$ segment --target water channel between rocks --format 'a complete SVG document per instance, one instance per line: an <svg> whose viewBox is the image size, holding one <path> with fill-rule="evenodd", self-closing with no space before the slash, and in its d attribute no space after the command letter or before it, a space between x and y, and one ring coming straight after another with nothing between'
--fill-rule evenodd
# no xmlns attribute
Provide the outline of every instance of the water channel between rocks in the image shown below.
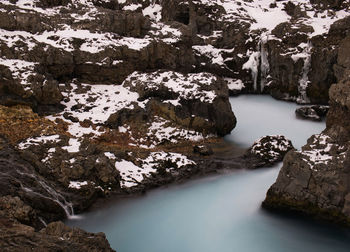
<svg viewBox="0 0 350 252"><path fill-rule="evenodd" d="M251 252L328 251L349 251L350 245L350 231L314 223L296 218L276 215L265 212L260 206L268 188L276 180L280 165L275 167L249 171L236 171L229 174L201 179L180 185L163 188L149 192L145 196L118 201L100 209L85 214L79 219L66 221L68 225L77 226L92 232L105 232L112 247L120 252ZM319 123L296 119L294 111L298 105L291 103L277 101L267 96L259 96L246 95L232 98L231 103L238 121L237 127L224 139L241 147L249 147L253 141L261 136L271 134L282 134L291 140L296 148L300 148L312 134L321 132L325 126L324 122Z"/></svg>

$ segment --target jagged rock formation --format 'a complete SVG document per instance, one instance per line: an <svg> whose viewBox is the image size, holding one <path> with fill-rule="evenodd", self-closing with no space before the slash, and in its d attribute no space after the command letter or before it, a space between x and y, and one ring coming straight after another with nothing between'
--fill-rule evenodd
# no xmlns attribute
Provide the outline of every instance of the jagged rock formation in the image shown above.
<svg viewBox="0 0 350 252"><path fill-rule="evenodd" d="M275 183L271 187L267 193L263 206L270 209L274 209L290 211L294 211L315 217L349 225L350 221L350 200L349 168L348 164L349 160L349 148L350 132L348 119L349 117L349 105L348 98L350 94L350 81L344 81L332 86L330 90L330 110L327 116L327 127L321 134L312 136L308 141L301 151L291 151L285 157L283 166Z"/></svg>
<svg viewBox="0 0 350 252"><path fill-rule="evenodd" d="M172 0L168 1L97 1L39 1L14 3L7 1L1 3L0 19L1 61L0 75L2 80L0 90L2 98L1 104L12 104L25 103L34 108L41 105L57 105L62 99L58 84L75 78L84 83L100 83L119 84L135 71L145 71L161 69L174 70L185 73L192 72L209 72L224 77L231 87L232 93L243 92L270 92L275 98L294 100L299 102L328 103L328 87L333 84L343 68L344 60L337 50L345 37L349 26L347 19L336 21L346 16L346 11L350 8L347 1L324 2L320 1L279 1L271 5L261 0L255 4L248 1L237 2ZM265 22L261 18L262 14L274 22Z"/></svg>

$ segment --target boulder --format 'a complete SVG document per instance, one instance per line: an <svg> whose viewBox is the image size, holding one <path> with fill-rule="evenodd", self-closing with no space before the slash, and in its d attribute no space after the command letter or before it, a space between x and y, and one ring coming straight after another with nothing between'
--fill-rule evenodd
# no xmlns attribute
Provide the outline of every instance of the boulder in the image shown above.
<svg viewBox="0 0 350 252"><path fill-rule="evenodd" d="M244 157L248 164L247 166L251 168L257 168L262 167L271 166L278 162L282 161L287 152L294 149L291 141L284 136L280 135L273 135L269 136L265 136L255 141L245 154Z"/></svg>

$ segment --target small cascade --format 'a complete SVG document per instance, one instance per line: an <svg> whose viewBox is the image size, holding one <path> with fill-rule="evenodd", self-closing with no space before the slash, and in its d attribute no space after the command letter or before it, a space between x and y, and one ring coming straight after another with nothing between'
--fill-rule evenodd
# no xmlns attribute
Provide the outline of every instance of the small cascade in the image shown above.
<svg viewBox="0 0 350 252"><path fill-rule="evenodd" d="M258 91L258 83L260 79L260 92L263 92L264 89L266 84L266 80L268 75L269 70L268 53L266 49L266 44L268 40L268 33L263 33L260 38L258 45L257 51L251 53L248 61L243 65L242 69L248 70L252 71L251 72L253 83L253 87L254 91Z"/></svg>
<svg viewBox="0 0 350 252"><path fill-rule="evenodd" d="M299 81L298 89L299 95L299 96L297 99L297 103L310 103L310 101L308 97L307 96L306 90L310 82L308 78L308 76L311 66L311 55L312 45L310 41L308 41L308 43L303 52L306 56L307 55L304 60L304 65L302 71L302 75Z"/></svg>
<svg viewBox="0 0 350 252"><path fill-rule="evenodd" d="M47 224L42 217L37 218L41 221L40 222L45 226L43 227L47 227Z"/></svg>
<svg viewBox="0 0 350 252"><path fill-rule="evenodd" d="M74 216L73 204L67 201L62 194L60 194L52 188L49 186L43 181L39 181L40 185L44 188L51 197L50 199L59 204L64 210L67 218L72 218L73 214Z"/></svg>
<svg viewBox="0 0 350 252"><path fill-rule="evenodd" d="M59 193L52 188L43 181L42 182L39 178L32 174L25 174L28 176L35 178L37 181L41 186L47 193L48 194L44 194L39 192L34 191L31 189L22 185L21 184L22 189L28 193L39 196L40 197L51 200L57 203L64 211L68 219L73 218L74 218L74 215L73 204L67 201L62 194ZM23 175L23 174L24 173L20 174Z"/></svg>

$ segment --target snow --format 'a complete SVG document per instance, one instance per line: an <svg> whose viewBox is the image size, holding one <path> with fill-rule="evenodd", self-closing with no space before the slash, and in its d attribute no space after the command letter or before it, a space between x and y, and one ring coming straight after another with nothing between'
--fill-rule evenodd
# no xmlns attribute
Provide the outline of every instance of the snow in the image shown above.
<svg viewBox="0 0 350 252"><path fill-rule="evenodd" d="M82 186L84 186L88 185L88 182L86 181L81 182L77 181L70 181L69 186L67 187L77 189L81 189Z"/></svg>
<svg viewBox="0 0 350 252"><path fill-rule="evenodd" d="M221 65L225 65L224 60L223 56L222 58L222 53L231 53L234 51L234 47L233 49L218 49L214 47L211 45L202 45L200 46L194 46L192 47L195 51L196 54L205 56L210 59L211 59L213 65L214 64Z"/></svg>
<svg viewBox="0 0 350 252"><path fill-rule="evenodd" d="M344 160L346 155L346 147L335 143L332 143L332 139L327 135L321 133L316 135L312 136L312 142L309 147L309 148L305 150L299 151L303 156L303 160L309 165L310 169L315 170L313 171L318 171L319 166L318 165L322 164L327 165L331 162L334 162Z"/></svg>
<svg viewBox="0 0 350 252"><path fill-rule="evenodd" d="M87 92L79 92L79 88L76 84L71 84L73 88L69 93L65 94L65 97L69 97L69 102L62 102L62 104L66 106L65 112L69 112L80 121L84 121L86 119L96 124L106 122L110 115L116 112L121 109L126 108L132 109L134 107L133 102L137 103L139 96L136 92L131 92L126 88L120 85L99 85L81 84L81 87ZM72 107L77 104L81 104L85 107L92 107L88 111L81 109L73 111Z"/></svg>
<svg viewBox="0 0 350 252"><path fill-rule="evenodd" d="M165 142L178 143L179 139L184 140L195 142L196 142L200 141L204 139L204 136L200 133L193 130L182 129L177 127L167 126L170 122L160 117L155 117L154 121L153 121L148 129L147 135L150 139L155 138L153 142L153 146L152 145L149 147L153 147L159 144Z"/></svg>
<svg viewBox="0 0 350 252"><path fill-rule="evenodd" d="M105 152L104 154L107 158L112 159L116 159L116 157L113 153L109 152Z"/></svg>
<svg viewBox="0 0 350 252"><path fill-rule="evenodd" d="M142 182L145 178L152 176L153 173L157 173L157 168L165 161L171 162L174 165L171 167L166 169L166 172L170 172L171 170L191 165L195 165L196 163L188 158L184 155L178 153L166 152L151 152L146 159L138 159L137 161L143 165L137 167L133 162L125 160L117 161L115 164L116 169L120 172L121 177L120 186L123 188L128 188L136 186Z"/></svg>
<svg viewBox="0 0 350 252"><path fill-rule="evenodd" d="M34 69L37 64L37 63L25 61L24 60L12 59L8 59L0 58L0 65L2 65L7 66L12 73L12 77L15 79L19 80L19 82L23 87L25 91L32 92L30 87L30 83L28 81L29 76L35 73Z"/></svg>
<svg viewBox="0 0 350 252"><path fill-rule="evenodd" d="M120 185L123 189L124 188L135 186L144 179L144 176L150 176L152 172L156 172L156 169L150 168L144 168L146 169L137 166L133 163L129 161L123 160L121 161L117 161L115 164L116 169L120 172L121 178Z"/></svg>
<svg viewBox="0 0 350 252"><path fill-rule="evenodd" d="M281 153L286 151L291 147L291 143L284 136L280 135L271 135L269 136L265 136L260 138L254 142L251 149L251 153L252 153L259 156L263 158L267 155L269 156L270 161L275 161L279 158L281 157Z"/></svg>
<svg viewBox="0 0 350 252"><path fill-rule="evenodd" d="M156 40L160 40L164 42L164 43L171 44L178 43L176 42L180 41L182 34L180 30L172 27L163 23L159 23L161 22L153 24L152 25L153 30L150 31L150 35L151 33L155 38Z"/></svg>
<svg viewBox="0 0 350 252"><path fill-rule="evenodd" d="M62 149L67 151L71 153L75 153L80 151L79 150L81 144L78 139L74 138L70 138L69 141L68 146L66 146L62 147Z"/></svg>
<svg viewBox="0 0 350 252"><path fill-rule="evenodd" d="M68 131L73 137L81 137L84 135L92 134L96 136L103 134L99 127L92 128L92 126L85 128L79 124L85 120L89 120L94 124L102 124L106 122L110 115L124 108L134 108L134 104L139 104L140 107L144 106L144 102L138 102L139 95L137 93L129 91L128 89L120 85L99 85L81 84L80 88L75 84L71 83L72 89L67 93L63 92L63 96L70 99L60 102L66 107L63 112L60 113L53 116L47 116L46 118L53 121L57 118L59 118L65 121L69 124ZM69 113L72 117L78 118L79 122L73 122L63 117L64 112ZM83 107L80 109L72 110L72 107L80 103ZM81 92L82 88L86 92Z"/></svg>
<svg viewBox="0 0 350 252"><path fill-rule="evenodd" d="M225 21L232 22L236 20L246 20L253 23L250 28L250 30L263 29L270 31L276 27L279 23L288 21L291 18L282 10L284 6L282 3L278 3L276 8L269 8L269 6L273 1L269 0L241 1L221 0L200 0L202 1L195 0L194 3L200 3L208 5L212 5L216 4L221 6L225 9L226 13L223 17L219 18L219 21Z"/></svg>
<svg viewBox="0 0 350 252"><path fill-rule="evenodd" d="M290 20L290 16L283 10L283 3L277 3L277 8L269 8L269 5L273 2L270 0L256 0L251 3L246 2L244 8L247 12L256 22L251 25L250 29L252 30L261 29L265 29L271 31L279 24Z"/></svg>
<svg viewBox="0 0 350 252"><path fill-rule="evenodd" d="M158 166L160 162L168 161L172 163L174 165L170 168L167 168L167 172L171 171L171 170L179 168L190 165L195 165L197 164L193 161L189 159L184 155L178 153L168 152L160 151L162 152L151 152L149 156L145 159L143 161L143 167L146 167L147 169L151 169L154 167Z"/></svg>
<svg viewBox="0 0 350 252"><path fill-rule="evenodd" d="M138 8L142 8L142 5L140 4L130 4L132 5L124 6L123 9L125 11L134 11L138 9Z"/></svg>
<svg viewBox="0 0 350 252"><path fill-rule="evenodd" d="M10 31L2 29L0 29L0 40L6 43L6 45L10 48L14 46L15 46L16 42L20 41L24 41L30 52L35 46L36 45L35 40L33 37L29 36L29 33L24 31Z"/></svg>
<svg viewBox="0 0 350 252"><path fill-rule="evenodd" d="M18 148L21 149L26 149L32 145L38 145L45 144L49 142L52 143L56 143L60 141L60 136L58 135L51 135L47 136L42 136L31 138L26 139L25 141L18 144Z"/></svg>
<svg viewBox="0 0 350 252"><path fill-rule="evenodd" d="M214 75L207 73L203 73L183 75L183 74L171 71L158 71L153 73L143 73L135 72L128 77L125 82L131 83L132 86L136 86L138 83L143 85L145 89L153 89L157 90L162 85L175 93L179 94L178 100L182 99L187 100L193 99L194 100L198 99L202 102L208 103L212 103L216 97L216 93L213 91L207 91L200 88L210 85L218 79Z"/></svg>
<svg viewBox="0 0 350 252"><path fill-rule="evenodd" d="M226 82L228 86L228 89L232 91L239 91L246 87L245 86L242 80L238 79L228 78L224 78L224 79Z"/></svg>
<svg viewBox="0 0 350 252"><path fill-rule="evenodd" d="M8 31L0 30L0 38L6 42L8 46L12 46L17 40L21 40L28 44L30 51L37 43L43 43L70 52L75 50L72 44L74 38L82 39L85 42L80 46L80 50L92 53L98 53L108 47L120 47L125 46L133 50L141 50L149 45L152 39L145 38L121 37L113 33L106 32L104 33L95 33L82 29L74 29L67 25L64 25L61 29L52 31L46 31L36 34L32 34L28 32L20 31Z"/></svg>
<svg viewBox="0 0 350 252"><path fill-rule="evenodd" d="M151 20L156 21L154 22L158 22L160 21L162 17L161 13L162 9L161 5L157 4L151 4L151 5L145 8L142 12L144 16L149 16Z"/></svg>

